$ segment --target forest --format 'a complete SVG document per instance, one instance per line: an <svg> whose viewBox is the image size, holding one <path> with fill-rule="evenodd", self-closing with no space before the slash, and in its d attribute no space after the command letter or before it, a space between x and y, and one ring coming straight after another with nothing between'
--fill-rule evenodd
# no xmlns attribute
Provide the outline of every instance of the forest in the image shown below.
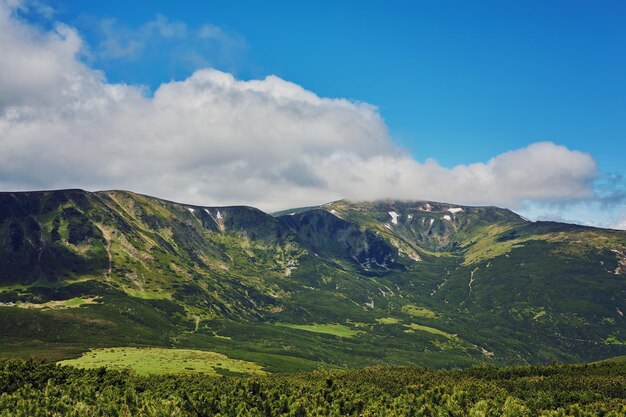
<svg viewBox="0 0 626 417"><path fill-rule="evenodd" d="M414 367L372 367L354 370L338 370L322 369L306 373L247 376L213 376L202 374L140 376L127 370L83 369L30 359L0 359L0 417L103 416L182 417L235 416L466 416L478 417L517 416L597 416L616 417L626 415L626 361L618 360L592 364L502 367L484 366L458 370L436 370Z"/></svg>

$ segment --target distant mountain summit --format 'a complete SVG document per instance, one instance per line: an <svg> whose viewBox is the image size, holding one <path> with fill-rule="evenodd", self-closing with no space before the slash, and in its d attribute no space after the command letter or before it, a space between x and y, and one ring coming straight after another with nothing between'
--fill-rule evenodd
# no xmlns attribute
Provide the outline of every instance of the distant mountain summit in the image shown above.
<svg viewBox="0 0 626 417"><path fill-rule="evenodd" d="M416 364L443 367L482 363L533 363L597 360L626 353L626 232L550 222L530 222L509 210L421 201L335 202L319 206L288 210L271 215L251 207L208 207L182 204L124 191L87 192L80 190L0 193L0 353L12 355L71 358L92 347L155 346L205 349L257 362L269 370L312 369L322 364L347 367L377 364Z"/></svg>

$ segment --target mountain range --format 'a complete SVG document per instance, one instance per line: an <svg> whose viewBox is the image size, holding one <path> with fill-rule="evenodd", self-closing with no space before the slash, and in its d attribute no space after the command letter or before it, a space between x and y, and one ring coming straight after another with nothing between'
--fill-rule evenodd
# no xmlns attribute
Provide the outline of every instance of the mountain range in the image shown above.
<svg viewBox="0 0 626 417"><path fill-rule="evenodd" d="M135 347L161 347L205 350L256 363L268 371L290 371L329 367L356 367L380 364L411 364L438 367L470 366L483 363L514 364L593 361L626 354L626 232L553 222L531 222L507 209L418 201L338 202L268 214L249 206L211 207L183 204L125 191L53 191L0 193L0 355L43 357L58 360L74 358L94 348Z"/></svg>

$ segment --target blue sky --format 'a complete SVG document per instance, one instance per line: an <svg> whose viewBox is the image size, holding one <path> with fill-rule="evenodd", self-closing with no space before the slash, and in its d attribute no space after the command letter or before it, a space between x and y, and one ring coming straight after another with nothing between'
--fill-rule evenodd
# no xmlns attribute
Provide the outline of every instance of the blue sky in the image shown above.
<svg viewBox="0 0 626 417"><path fill-rule="evenodd" d="M483 160L502 152L540 140L548 140L592 154L604 170L623 173L626 132L626 2L565 1L507 2L498 1L462 2L275 1L271 3L256 1L171 2L163 1L109 1L105 2L59 1L59 16L81 29L89 42L96 44L102 37L90 22L113 18L122 26L136 28L160 15L196 28L209 22L243 39L246 45L229 63L209 55L215 66L245 79L275 74L324 96L352 98L378 105L396 140L421 160L432 156L445 166ZM137 82L154 86L169 79L188 77L191 67L170 62L167 49L158 54L146 54L147 60L104 59L96 62L112 81Z"/></svg>
<svg viewBox="0 0 626 417"><path fill-rule="evenodd" d="M184 80L198 69L209 67L230 73L240 80L262 79L272 74L323 97L344 98L376 106L393 142L422 164L431 157L443 167L451 169L460 164L483 163L500 154L545 141L590 154L597 165L594 198L548 199L532 201L519 210L535 217L561 217L566 220L589 222L600 217L606 225L623 215L626 138L626 2L545 1L513 2L491 1L465 2L271 1L185 1L123 1L92 2L56 0L53 13L24 13L27 22L51 30L60 21L74 28L84 41L81 59L94 69L102 70L108 82L147 86L149 94L170 80ZM611 196L610 204L598 198Z"/></svg>

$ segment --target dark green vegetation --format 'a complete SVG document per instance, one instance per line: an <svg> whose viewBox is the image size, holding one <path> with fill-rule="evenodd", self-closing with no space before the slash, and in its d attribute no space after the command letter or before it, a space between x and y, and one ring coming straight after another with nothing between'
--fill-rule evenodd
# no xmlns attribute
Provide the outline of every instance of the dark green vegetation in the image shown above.
<svg viewBox="0 0 626 417"><path fill-rule="evenodd" d="M74 417L111 416L137 417L238 416L254 417L267 416L406 416L461 417L590 416L620 417L626 414L626 361L587 365L494 368L490 366L456 371L437 371L408 367L377 367L358 370L328 370L306 373L248 377L214 377L198 374L141 377L131 373L103 369L83 370L46 363L17 360L0 360L0 416L25 417L69 416Z"/></svg>
<svg viewBox="0 0 626 417"><path fill-rule="evenodd" d="M250 207L204 207L185 205L123 191L90 192L67 190L56 192L0 193L0 356L70 359L96 348L164 347L203 350L226 355L229 360L253 362L267 372L308 370L320 367L346 367L411 364L438 367L470 366L481 363L510 364L592 361L626 354L626 233L550 222L530 223L509 210L420 202L333 203L272 216Z"/></svg>

